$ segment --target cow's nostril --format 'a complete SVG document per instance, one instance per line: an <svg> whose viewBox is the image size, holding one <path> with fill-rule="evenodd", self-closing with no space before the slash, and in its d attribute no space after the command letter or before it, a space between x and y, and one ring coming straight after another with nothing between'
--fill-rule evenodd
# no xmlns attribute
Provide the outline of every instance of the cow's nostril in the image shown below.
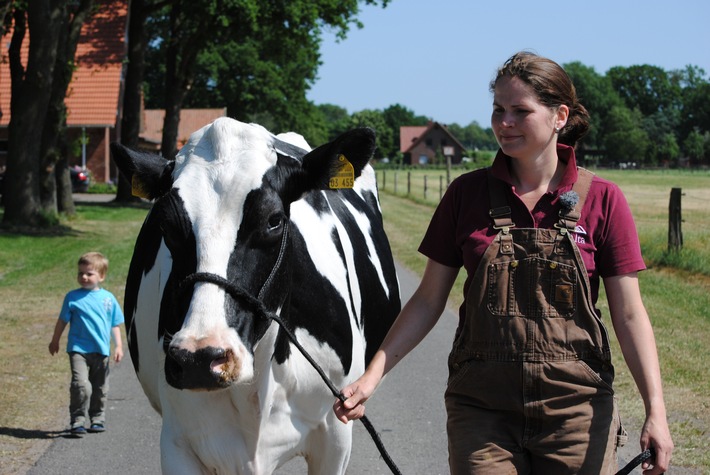
<svg viewBox="0 0 710 475"><path fill-rule="evenodd" d="M238 377L238 365L232 351L221 348L211 347L202 348L194 352L174 347L169 347L166 362L166 376L169 384L181 389L215 389L228 386Z"/></svg>
<svg viewBox="0 0 710 475"><path fill-rule="evenodd" d="M217 372L221 372L222 370L223 365L225 365L228 361L227 357L223 357L219 357L212 361L211 366L211 370Z"/></svg>

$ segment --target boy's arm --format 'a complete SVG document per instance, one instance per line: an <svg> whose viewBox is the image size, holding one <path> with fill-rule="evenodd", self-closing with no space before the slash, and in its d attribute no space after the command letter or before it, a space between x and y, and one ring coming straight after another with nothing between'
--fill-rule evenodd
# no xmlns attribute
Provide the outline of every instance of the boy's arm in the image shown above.
<svg viewBox="0 0 710 475"><path fill-rule="evenodd" d="M49 344L49 351L51 355L56 354L59 350L59 344L61 336L68 323L59 318L57 320L52 338Z"/></svg>
<svg viewBox="0 0 710 475"><path fill-rule="evenodd" d="M112 331L113 337L115 344L115 351L114 360L117 364L123 359L122 339L119 325L112 327Z"/></svg>

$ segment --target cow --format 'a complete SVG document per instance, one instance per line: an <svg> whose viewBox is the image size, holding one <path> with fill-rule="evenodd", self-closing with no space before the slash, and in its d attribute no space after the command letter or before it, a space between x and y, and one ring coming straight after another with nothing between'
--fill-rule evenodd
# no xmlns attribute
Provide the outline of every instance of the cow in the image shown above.
<svg viewBox="0 0 710 475"><path fill-rule="evenodd" d="M173 160L111 144L113 158L137 195L154 201L137 238L127 278L124 303L128 344L137 376L153 408L163 417L160 443L163 474L269 474L297 455L306 458L309 474L331 475L345 472L350 456L352 427L336 420L332 410L333 396L317 372L288 338L289 330L337 388L357 378L379 346L400 309L399 285L390 248L383 227L374 171L369 164L375 149L375 132L367 128L354 129L312 151L302 136L291 132L274 136L262 126L221 118L195 132ZM276 315L283 327L265 315Z"/></svg>

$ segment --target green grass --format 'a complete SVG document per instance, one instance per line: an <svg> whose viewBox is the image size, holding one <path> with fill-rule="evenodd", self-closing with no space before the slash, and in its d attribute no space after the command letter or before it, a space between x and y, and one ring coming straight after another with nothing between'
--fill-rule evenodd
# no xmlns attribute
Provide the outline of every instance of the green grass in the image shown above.
<svg viewBox="0 0 710 475"><path fill-rule="evenodd" d="M48 353L48 346L65 293L78 286L76 279L77 260L82 253L92 250L103 252L110 259L109 270L104 286L122 302L128 266L136 236L146 213L146 208L117 207L110 204L100 205L77 204L77 217L70 220L64 218L61 226L37 235L14 234L0 228L0 360L3 364L0 368L0 428L0 456L5 473L20 471L37 456L35 446L52 437L53 431L62 430L68 422L67 414L69 373L68 361L63 351L53 357ZM66 345L66 331L60 344L61 349Z"/></svg>

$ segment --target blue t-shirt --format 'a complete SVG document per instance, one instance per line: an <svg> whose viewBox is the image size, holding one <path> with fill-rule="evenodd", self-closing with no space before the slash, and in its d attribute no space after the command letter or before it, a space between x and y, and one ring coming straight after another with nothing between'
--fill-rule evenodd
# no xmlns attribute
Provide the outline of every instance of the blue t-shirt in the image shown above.
<svg viewBox="0 0 710 475"><path fill-rule="evenodd" d="M105 289L89 290L79 288L69 292L65 297L59 318L70 325L68 336L67 352L90 353L99 353L109 357L110 351L111 328L124 322L124 315L114 295Z"/></svg>

